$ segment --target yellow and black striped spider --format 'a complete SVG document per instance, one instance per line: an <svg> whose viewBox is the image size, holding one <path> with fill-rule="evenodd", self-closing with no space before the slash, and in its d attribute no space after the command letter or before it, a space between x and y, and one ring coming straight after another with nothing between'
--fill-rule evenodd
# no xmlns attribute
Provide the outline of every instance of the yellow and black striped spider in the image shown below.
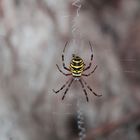
<svg viewBox="0 0 140 140"><path fill-rule="evenodd" d="M83 60L83 59L78 56L74 54L72 55L72 59L70 63L69 68L67 68L64 61L64 57L65 49L68 43L67 41L63 50L62 56L63 68L68 71L69 71L69 73L65 73L61 70L57 64L56 65L58 69L63 75L68 76L72 76L60 89L56 91L53 89L54 92L57 93L59 92L67 86L67 87L62 97L62 101L64 99L66 94L70 87L73 81L75 80L79 81L82 87L86 97L87 102L89 101L86 89L85 90L85 86L96 96L101 96L103 95L99 95L94 92L82 77L83 76L89 76L93 73L94 73L97 67L97 64L95 67L89 74L84 74L85 71L89 69L90 69L92 63L93 57L93 51L92 46L90 42L89 43L91 50L91 56L89 65L86 67L85 68L85 64Z"/></svg>

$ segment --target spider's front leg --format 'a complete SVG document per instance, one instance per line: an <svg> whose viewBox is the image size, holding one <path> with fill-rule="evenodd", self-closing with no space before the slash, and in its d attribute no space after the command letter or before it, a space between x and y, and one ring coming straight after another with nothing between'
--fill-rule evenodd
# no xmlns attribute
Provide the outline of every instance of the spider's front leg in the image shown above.
<svg viewBox="0 0 140 140"><path fill-rule="evenodd" d="M64 60L64 57L65 49L68 43L68 41L67 41L63 50L62 57L63 68L68 71L70 71L70 69L66 67Z"/></svg>
<svg viewBox="0 0 140 140"><path fill-rule="evenodd" d="M84 71L88 70L88 68L89 70L92 64L93 56L93 51L92 46L89 40L89 43L91 51L91 56L89 65L84 69Z"/></svg>

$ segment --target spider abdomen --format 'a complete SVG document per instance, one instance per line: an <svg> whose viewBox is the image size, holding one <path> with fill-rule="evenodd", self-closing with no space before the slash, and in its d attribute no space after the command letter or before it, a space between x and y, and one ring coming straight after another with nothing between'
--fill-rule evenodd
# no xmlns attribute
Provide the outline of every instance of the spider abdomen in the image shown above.
<svg viewBox="0 0 140 140"><path fill-rule="evenodd" d="M73 76L76 77L80 77L84 69L84 65L85 65L83 61L79 56L75 56L75 58L74 56L70 63L70 70Z"/></svg>

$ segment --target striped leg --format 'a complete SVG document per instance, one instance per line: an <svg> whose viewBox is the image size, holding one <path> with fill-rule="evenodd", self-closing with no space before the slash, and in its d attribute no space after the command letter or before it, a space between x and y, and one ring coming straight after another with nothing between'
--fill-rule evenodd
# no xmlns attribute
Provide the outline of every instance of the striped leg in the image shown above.
<svg viewBox="0 0 140 140"><path fill-rule="evenodd" d="M58 69L62 74L66 76L70 76L72 74L70 73L67 74L62 71L57 64L56 65Z"/></svg>
<svg viewBox="0 0 140 140"><path fill-rule="evenodd" d="M60 89L56 91L53 89L53 92L57 93L61 91L69 82L71 79L69 79Z"/></svg>
<svg viewBox="0 0 140 140"><path fill-rule="evenodd" d="M89 40L89 44L91 49L91 56L89 65L84 69L84 71L88 70L91 66L93 58L93 51L92 46Z"/></svg>
<svg viewBox="0 0 140 140"><path fill-rule="evenodd" d="M67 89L66 89L62 98L63 101L65 97L65 96L71 85L74 79L75 78L72 78L70 83L68 85Z"/></svg>
<svg viewBox="0 0 140 140"><path fill-rule="evenodd" d="M97 65L96 65L92 72L91 72L88 74L82 74L82 76L89 76L93 73L94 73L97 68Z"/></svg>
<svg viewBox="0 0 140 140"><path fill-rule="evenodd" d="M82 87L86 97L87 103L89 101L88 96L83 83L81 79L79 79L79 81Z"/></svg>
<svg viewBox="0 0 140 140"><path fill-rule="evenodd" d="M96 94L90 87L83 78L82 79L84 83L87 87L94 95L99 97L103 95Z"/></svg>
<svg viewBox="0 0 140 140"><path fill-rule="evenodd" d="M68 41L67 41L63 50L62 59L63 67L65 70L70 71L70 69L66 67L64 60L64 57L65 49L68 43Z"/></svg>

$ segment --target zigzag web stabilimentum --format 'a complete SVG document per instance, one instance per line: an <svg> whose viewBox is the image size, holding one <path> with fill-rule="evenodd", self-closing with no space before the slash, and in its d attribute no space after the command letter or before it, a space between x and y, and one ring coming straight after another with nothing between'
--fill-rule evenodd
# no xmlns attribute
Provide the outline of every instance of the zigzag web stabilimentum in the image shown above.
<svg viewBox="0 0 140 140"><path fill-rule="evenodd" d="M77 46L81 45L79 46L82 46L82 41L80 29L77 27L76 22L80 15L80 10L82 6L82 1L80 0L76 0L71 4L77 8L76 15L73 20L72 23L73 21L72 29L73 41L73 45ZM84 140L86 136L86 131L84 123L84 116L82 108L82 104L83 104L82 100L81 100L79 95L79 98L77 94L77 103L76 107L77 111L77 124L79 132L78 134L79 140ZM80 53L80 50L78 46L78 53Z"/></svg>
<svg viewBox="0 0 140 140"><path fill-rule="evenodd" d="M73 41L73 45L78 46L83 44L81 43L82 41L81 37L80 28L79 30L76 24L76 22L80 15L80 13L79 13L82 6L82 1L80 0L76 0L71 4L78 9L76 11L76 16L74 18L72 22L73 22L72 29ZM82 101L78 95L77 96L77 103L76 107L77 111L77 124L79 132L78 134L79 140L84 140L86 136L86 131L84 123L84 115L82 109ZM79 47L78 48L78 52L80 52ZM78 41L79 39L79 43Z"/></svg>
<svg viewBox="0 0 140 140"><path fill-rule="evenodd" d="M77 83L79 82L74 81L67 94L64 100L63 101L59 98L60 102L60 111L56 110L57 111L53 111L53 116L56 118L63 118L64 122L68 123L67 122L66 120L70 119L74 117L75 122L74 123L77 135L76 138L78 135L79 140L84 140L86 136L86 132L84 118L85 115L83 113L82 104L86 102L87 103L85 99L85 102L81 99L78 93L74 93L72 89L75 86L81 86ZM76 7L76 11L73 18L71 18L72 26L71 24L71 29L72 41L68 42L68 45L65 52L65 61L70 60L72 53L73 53L80 56L81 46L83 46L83 43L81 38L81 34L79 29L77 25L77 21L80 16L80 12L79 14L82 5L82 1L80 0L74 0L71 6L75 9ZM72 15L66 15L62 17L66 19L66 20L70 17L72 17ZM63 95L60 93L58 97L61 97ZM68 128L67 130L69 131L73 131ZM71 53L66 53L69 51ZM65 78L67 79L68 78L64 77ZM75 91L80 91L78 90L77 90ZM84 93L81 94L84 95ZM71 103L72 101L74 103ZM66 130L65 128L64 132ZM67 132L65 133L70 133L68 132ZM67 61L66 64L67 66ZM71 102L70 101L71 99Z"/></svg>

